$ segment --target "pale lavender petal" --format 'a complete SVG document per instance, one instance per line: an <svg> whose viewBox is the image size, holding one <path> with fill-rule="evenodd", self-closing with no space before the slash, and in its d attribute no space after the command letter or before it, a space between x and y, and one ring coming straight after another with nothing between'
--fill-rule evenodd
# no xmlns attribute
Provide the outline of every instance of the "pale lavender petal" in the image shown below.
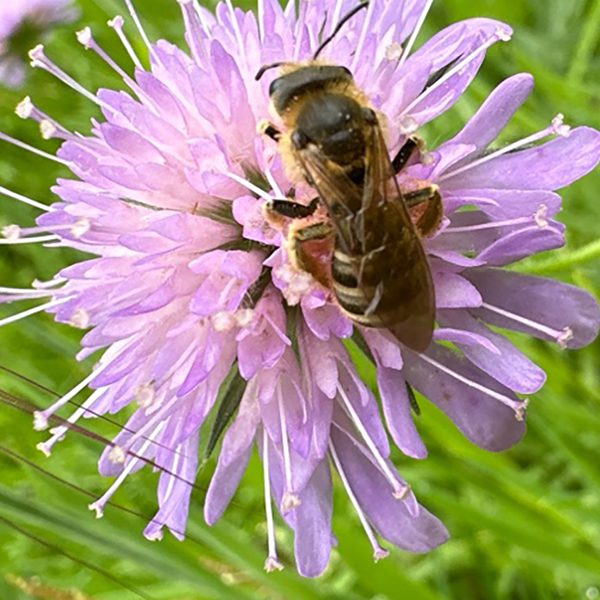
<svg viewBox="0 0 600 600"><path fill-rule="evenodd" d="M484 307L472 310L473 314L494 325L523 332L543 339L556 340L559 335L570 331L572 335L565 335L564 344L570 348L579 348L592 342L597 337L600 320L600 310L597 302L591 294L577 287L558 281L536 276L490 268L483 268L470 271L465 275L480 291L485 302L504 311L504 315Z"/></svg>
<svg viewBox="0 0 600 600"><path fill-rule="evenodd" d="M405 350L406 378L412 386L441 409L453 421L466 437L481 447L494 451L504 450L517 442L525 433L525 424L517 419L514 410L472 384L503 395L516 402L517 398L511 391L464 358L436 344L432 344L426 354L445 368L444 370L427 362L424 358Z"/></svg>
<svg viewBox="0 0 600 600"><path fill-rule="evenodd" d="M332 433L332 441L353 492L370 521L383 538L401 548L413 552L425 552L445 542L448 537L448 532L440 521L422 506L417 517L411 516L403 503L394 497L390 492L389 483L383 476L343 433L334 429Z"/></svg>

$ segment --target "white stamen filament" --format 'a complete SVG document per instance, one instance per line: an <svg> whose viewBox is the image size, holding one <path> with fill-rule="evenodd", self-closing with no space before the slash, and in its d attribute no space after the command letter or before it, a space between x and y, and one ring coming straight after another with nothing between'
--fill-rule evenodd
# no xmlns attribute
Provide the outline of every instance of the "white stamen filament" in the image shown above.
<svg viewBox="0 0 600 600"><path fill-rule="evenodd" d="M97 500L89 505L89 509L95 511L97 519L103 517L103 510L106 503L122 483L127 476L142 459L144 453L159 434L165 424L164 422L159 424L142 446L137 456L131 456L129 462L113 483L103 495Z"/></svg>
<svg viewBox="0 0 600 600"><path fill-rule="evenodd" d="M396 68L399 69L403 66L408 56L411 51L415 41L422 27L434 0L428 0L422 11L409 39L401 55Z"/></svg>
<svg viewBox="0 0 600 600"><path fill-rule="evenodd" d="M147 423L145 424L137 431L122 445L122 449L127 452L131 449L134 444L140 439L149 439L145 435L147 431L153 428L159 421L163 420L167 412L181 399L175 395L167 403L154 413Z"/></svg>
<svg viewBox="0 0 600 600"><path fill-rule="evenodd" d="M55 413L57 410L66 404L90 383L100 374L113 364L113 360L120 352L124 352L133 342L127 339L126 341L118 342L109 347L101 358L99 363L93 371L70 391L59 399L49 407L42 411L34 411L34 428L38 430L46 429L48 417ZM70 300L70 297L62 300L63 301Z"/></svg>
<svg viewBox="0 0 600 600"><path fill-rule="evenodd" d="M15 112L20 118L26 119L30 118L38 122L41 134L44 139L50 139L54 137L60 137L64 139L69 139L74 135L68 130L35 106L29 97L25 97L16 107Z"/></svg>
<svg viewBox="0 0 600 600"><path fill-rule="evenodd" d="M155 54L150 41L143 27L131 0L124 0L128 10L141 37L148 48L150 53L154 55L158 62L159 62Z"/></svg>
<svg viewBox="0 0 600 600"><path fill-rule="evenodd" d="M140 96L140 94L144 95L142 91L136 83L102 48L95 40L89 27L87 27L77 33L78 40L83 44L86 49L91 49L110 66L137 95Z"/></svg>
<svg viewBox="0 0 600 600"><path fill-rule="evenodd" d="M551 125L541 131L513 143L509 144L498 150L484 156L479 159L474 161L455 170L445 173L438 178L438 183L495 159L505 154L516 150L524 146L534 143L551 135L560 135L566 137L569 133L565 133L567 126L562 124L562 115L558 115L553 120Z"/></svg>
<svg viewBox="0 0 600 600"><path fill-rule="evenodd" d="M231 172L227 172L226 175L246 188L254 193L258 196L266 200L273 200L274 198L269 194L257 186L253 184L249 181Z"/></svg>
<svg viewBox="0 0 600 600"><path fill-rule="evenodd" d="M331 32L334 30L338 23L340 19L341 13L341 9L343 4L343 0L337 0L332 17L332 23Z"/></svg>
<svg viewBox="0 0 600 600"><path fill-rule="evenodd" d="M243 39L236 14L231 0L225 0L230 13L230 16L236 40L237 41L240 53L239 55L247 65L247 53L244 46Z"/></svg>
<svg viewBox="0 0 600 600"><path fill-rule="evenodd" d="M329 446L331 457L349 498L357 514L365 532L373 548L374 558L376 561L387 556L389 552L380 546L374 532L367 519L351 487L332 442L330 440Z"/></svg>
<svg viewBox="0 0 600 600"><path fill-rule="evenodd" d="M8 239L0 239L0 245L14 245L19 244L38 243L42 243L55 241L61 239L55 235L48 235L46 236L40 236L28 238Z"/></svg>
<svg viewBox="0 0 600 600"><path fill-rule="evenodd" d="M280 384L278 380L277 387L277 397L281 431L282 446L284 462L284 469L285 489L282 498L280 510L283 513L287 512L301 503L300 498L294 493L293 488L291 462L289 445L289 441Z"/></svg>
<svg viewBox="0 0 600 600"><path fill-rule="evenodd" d="M278 185L269 168L264 173L267 179L273 190L278 197L283 198L284 196L283 192L282 191Z"/></svg>
<svg viewBox="0 0 600 600"><path fill-rule="evenodd" d="M49 232L58 233L67 231L76 237L80 237L89 231L91 224L87 217L79 217L74 222L57 225L40 227L32 227L20 229L18 238L32 234L44 232ZM51 236L54 239L58 236Z"/></svg>
<svg viewBox="0 0 600 600"><path fill-rule="evenodd" d="M205 31L202 23L192 1L193 0L179 0L182 9L182 13L184 21L185 29L188 33L190 44L190 50L195 61L199 64L206 64L210 63L210 58L201 34Z"/></svg>
<svg viewBox="0 0 600 600"><path fill-rule="evenodd" d="M393 496L398 499L404 498L408 491L409 487L400 483L379 451L373 440L361 421L351 402L341 384L338 383L338 391L343 401L346 411L351 418L354 425L364 440L384 475L388 480L393 489Z"/></svg>
<svg viewBox="0 0 600 600"><path fill-rule="evenodd" d="M0 327L20 320L37 313L42 312L71 300L71 297L61 298L62 299L53 300L49 302L35 307L21 312L6 318L0 320Z"/></svg>
<svg viewBox="0 0 600 600"><path fill-rule="evenodd" d="M57 427L50 432L54 435L45 442L38 444L37 448L47 456L49 456L52 448L56 442L64 438L65 435L70 428L66 423ZM88 412L88 409L95 403L98 398L105 390L103 389L97 389L90 396L67 420L67 424L74 424L83 415ZM43 422L43 418L36 424L41 425ZM88 413L95 416L95 413Z"/></svg>
<svg viewBox="0 0 600 600"><path fill-rule="evenodd" d="M507 32L498 28L492 36L452 68L433 84L429 87L404 109L403 113L406 115L425 98L441 86L453 76L458 73L481 54L485 52L488 48L499 40L505 41L509 37Z"/></svg>
<svg viewBox="0 0 600 600"><path fill-rule="evenodd" d="M514 410L517 420L523 420L524 414L524 410L527 405L527 400L521 401L517 401L484 386L463 376L444 365L424 354L419 354L420 358L431 365L455 379L480 392L499 401Z"/></svg>
<svg viewBox="0 0 600 600"><path fill-rule="evenodd" d="M51 296L55 293L53 291L43 290L24 288L20 288L0 287L0 294L15 295L25 295L30 296L33 298Z"/></svg>
<svg viewBox="0 0 600 600"><path fill-rule="evenodd" d="M259 38L262 45L263 44L265 31L264 30L264 0L258 0L257 5L257 10L259 33Z"/></svg>
<svg viewBox="0 0 600 600"><path fill-rule="evenodd" d="M31 66L35 67L39 67L47 71L52 74L64 83L76 91L102 108L114 112L114 109L85 88L45 56L42 45L38 45L28 53L31 59Z"/></svg>
<svg viewBox="0 0 600 600"><path fill-rule="evenodd" d="M268 437L267 433L263 430L263 471L264 485L265 509L267 530L268 552L268 556L265 562L264 568L268 572L275 570L282 570L283 566L278 559L276 545L274 524L272 503L270 483L269 460L269 454Z"/></svg>
<svg viewBox="0 0 600 600"><path fill-rule="evenodd" d="M193 5L196 12L199 18L204 31L208 35L210 35L210 28L204 17L200 4L198 0L193 0Z"/></svg>
<svg viewBox="0 0 600 600"><path fill-rule="evenodd" d="M358 42L355 47L353 60L352 61L350 70L353 72L356 70L356 66L362 55L362 51L366 37L368 31L370 26L373 13L375 5L375 2L370 2L367 8L367 13L364 19L363 24Z"/></svg>
<svg viewBox="0 0 600 600"><path fill-rule="evenodd" d="M469 233L482 230L513 226L524 224L529 224L533 221L538 227L543 228L547 227L548 223L545 217L547 212L547 208L543 203L531 217L523 217L502 221L492 221L469 226L455 227L449 227L444 230L444 234L459 233Z"/></svg>
<svg viewBox="0 0 600 600"><path fill-rule="evenodd" d="M495 306L485 302L482 302L481 307L511 320L522 324L552 338L563 348L565 347L565 343L571 339L573 335L572 329L567 326L561 331L549 327L521 316Z"/></svg>
<svg viewBox="0 0 600 600"><path fill-rule="evenodd" d="M69 166L71 163L56 156L39 149L26 143L0 132L0 139L42 157L57 163Z"/></svg>
<svg viewBox="0 0 600 600"><path fill-rule="evenodd" d="M142 64L125 34L123 30L123 23L124 21L122 16L118 15L112 19L108 21L109 27L113 28L118 36L126 51L135 65L135 66L139 68L143 68Z"/></svg>

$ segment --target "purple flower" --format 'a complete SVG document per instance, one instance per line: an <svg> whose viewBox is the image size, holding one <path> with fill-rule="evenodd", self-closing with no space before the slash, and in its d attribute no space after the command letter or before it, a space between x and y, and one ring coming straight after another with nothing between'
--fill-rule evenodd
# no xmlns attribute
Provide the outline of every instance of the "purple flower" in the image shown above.
<svg viewBox="0 0 600 600"><path fill-rule="evenodd" d="M78 14L70 0L3 0L0 4L0 81L5 85L11 87L17 87L22 84L25 73L25 67L24 60L27 49L39 40L39 36L55 25L73 20Z"/></svg>
<svg viewBox="0 0 600 600"><path fill-rule="evenodd" d="M146 72L123 32L121 16L110 21L136 66L132 79L98 46L88 28L77 34L84 46L100 54L123 78L130 91L86 91L46 57L41 46L31 52L32 63L51 72L100 106L105 121L94 123L90 137L72 133L25 100L18 114L38 120L46 136L64 139L58 157L78 178L59 180L53 190L61 201L45 209L34 228L4 230L9 239L33 239L76 248L96 256L71 266L31 292L5 289L4 299L50 297L49 303L1 321L0 325L43 309L54 313L57 320L86 329L78 359L105 349L92 373L54 405L36 415L35 427L45 429L49 417L87 386L94 390L69 420L116 411L134 401L138 408L100 460L100 473L117 477L107 493L91 506L101 515L106 501L127 475L151 461L162 470L158 487L159 511L144 532L149 539L161 538L163 526L182 538L198 456L199 429L209 414L238 411L226 430L205 505L206 522L215 523L231 500L255 444L263 461L268 543L267 569L280 568L275 545L272 497L284 521L294 530L297 566L302 575L317 576L327 564L332 544L331 465L338 472L378 559L386 555L377 536L410 551L425 552L447 540L446 528L421 505L391 463L388 433L406 455L422 459L427 453L411 417L412 387L434 402L472 442L496 452L512 445L524 435L525 397L541 388L546 375L490 325L521 331L574 348L593 341L600 319L595 299L576 287L503 269L508 263L563 244L563 226L553 219L561 202L555 190L588 173L600 159L600 133L587 128L568 129L558 117L544 132L490 153L487 148L531 89L531 76L518 74L501 84L459 134L435 150L415 155L397 179L403 193L431 184L440 188L445 213L438 231L423 241L435 281L437 316L433 344L421 354L404 347L386 330L358 327L344 316L325 288L291 263L282 229L264 219L263 204L296 188L296 201L307 204L316 193L305 184L288 180L275 143L256 134L257 123L269 115L268 90L273 71L257 83L253 77L261 66L279 60L306 60L354 3L341 1L291 3L283 10L275 0L260 1L257 17L221 2L214 14L181 0L189 54L164 41L147 44L152 68ZM511 36L507 25L488 19L472 19L450 26L412 53L413 43L431 2L375 0L348 22L323 53L326 61L347 66L376 109L387 117L387 144L392 156L413 132L448 108L474 78L488 46ZM380 401L359 377L343 341L352 335L376 367ZM68 429L61 425L40 448L47 454Z"/></svg>

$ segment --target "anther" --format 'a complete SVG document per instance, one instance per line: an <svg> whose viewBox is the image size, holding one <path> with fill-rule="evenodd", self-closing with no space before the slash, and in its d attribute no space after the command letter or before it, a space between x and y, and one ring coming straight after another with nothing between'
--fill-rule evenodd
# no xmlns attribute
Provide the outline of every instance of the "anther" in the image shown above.
<svg viewBox="0 0 600 600"><path fill-rule="evenodd" d="M403 48L401 44L395 41L386 47L385 52L385 58L390 61L398 60L402 56Z"/></svg>
<svg viewBox="0 0 600 600"><path fill-rule="evenodd" d="M404 116L399 120L398 125L398 132L403 135L409 135L415 132L418 128L418 123L413 117L409 116Z"/></svg>
<svg viewBox="0 0 600 600"><path fill-rule="evenodd" d="M295 508L301 504L301 500L297 494L290 492L285 492L283 495L280 508L282 513L286 513L290 510Z"/></svg>
<svg viewBox="0 0 600 600"><path fill-rule="evenodd" d="M154 400L155 396L155 391L153 386L150 382L139 386L135 393L135 399L137 403L140 408L146 408L150 406Z"/></svg>
<svg viewBox="0 0 600 600"><path fill-rule="evenodd" d="M46 119L42 119L40 122L39 127L42 138L46 140L51 139L54 137L57 131L57 127L50 120Z"/></svg>
<svg viewBox="0 0 600 600"><path fill-rule="evenodd" d="M519 407L515 409L515 416L517 421L523 421L525 418L526 414L526 410L529 403L529 399L525 398Z"/></svg>
<svg viewBox="0 0 600 600"><path fill-rule="evenodd" d="M573 332L571 328L567 326L563 329L561 333L557 336L556 341L561 349L566 349L568 346L568 342L573 339Z"/></svg>
<svg viewBox="0 0 600 600"><path fill-rule="evenodd" d="M20 118L25 119L29 118L33 112L34 106L29 96L27 96L16 106L15 112Z"/></svg>
<svg viewBox="0 0 600 600"><path fill-rule="evenodd" d="M548 225L548 221L547 216L548 212L548 208L545 204L541 204L538 208L534 215L534 219L536 223L539 228L546 228Z"/></svg>
<svg viewBox="0 0 600 600"><path fill-rule="evenodd" d="M45 431L48 427L48 420L46 416L40 411L36 411L33 413L34 421L33 426L35 431Z"/></svg>
<svg viewBox="0 0 600 600"><path fill-rule="evenodd" d="M389 556L389 551L383 548L379 547L377 547L374 552L373 557L375 562L376 562Z"/></svg>
<svg viewBox="0 0 600 600"><path fill-rule="evenodd" d="M90 313L84 308L79 308L74 311L69 320L69 324L78 329L87 329L90 325Z"/></svg>
<svg viewBox="0 0 600 600"><path fill-rule="evenodd" d="M113 463L124 463L126 458L127 454L122 447L117 445L113 446L108 455L109 461Z"/></svg>
<svg viewBox="0 0 600 600"><path fill-rule="evenodd" d="M17 224L12 224L2 228L2 235L9 241L13 242L18 240L21 236L21 229Z"/></svg>
<svg viewBox="0 0 600 600"><path fill-rule="evenodd" d="M571 131L571 127L565 124L564 123L564 115L559 113L551 122L553 133L562 137L569 137Z"/></svg>
<svg viewBox="0 0 600 600"><path fill-rule="evenodd" d="M274 571L280 571L284 568L282 564L274 557L269 556L265 561L264 568L267 573L270 573Z"/></svg>
<svg viewBox="0 0 600 600"><path fill-rule="evenodd" d="M85 49L90 49L93 39L90 27L86 27L80 31L76 33L77 40L83 45Z"/></svg>

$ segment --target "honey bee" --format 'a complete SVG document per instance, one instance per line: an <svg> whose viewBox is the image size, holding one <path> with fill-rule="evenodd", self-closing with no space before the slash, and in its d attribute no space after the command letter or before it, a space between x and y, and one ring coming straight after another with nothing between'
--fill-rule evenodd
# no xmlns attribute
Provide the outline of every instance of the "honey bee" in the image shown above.
<svg viewBox="0 0 600 600"><path fill-rule="evenodd" d="M430 344L435 322L435 295L429 264L420 239L437 229L442 213L440 193L432 186L402 194L395 178L420 146L417 138L409 137L394 159L390 158L384 139L384 117L376 112L345 66L322 64L317 59L318 54L346 21L367 4L363 2L344 17L332 35L322 43L312 59L303 63L276 63L262 68L257 75L257 80L268 68L281 67L280 73L270 86L269 93L273 109L283 122L281 131L269 122L262 122L260 131L277 141L280 154L292 179L303 178L318 195L308 206L289 200L274 200L265 208L273 219L284 217L292 220L288 230L288 243L294 262L330 290L344 313L353 321L363 326L389 329L401 343L416 351L424 351Z"/></svg>

